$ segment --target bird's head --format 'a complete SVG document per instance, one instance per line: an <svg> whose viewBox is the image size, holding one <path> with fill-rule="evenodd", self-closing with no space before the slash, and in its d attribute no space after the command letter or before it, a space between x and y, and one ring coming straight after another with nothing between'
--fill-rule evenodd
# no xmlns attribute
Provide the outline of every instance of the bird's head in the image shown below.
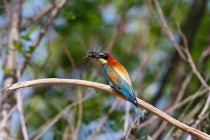
<svg viewBox="0 0 210 140"><path fill-rule="evenodd" d="M93 52L89 52L86 57L94 58L99 60L102 64L107 64L108 60L113 56L107 53L101 53Z"/></svg>

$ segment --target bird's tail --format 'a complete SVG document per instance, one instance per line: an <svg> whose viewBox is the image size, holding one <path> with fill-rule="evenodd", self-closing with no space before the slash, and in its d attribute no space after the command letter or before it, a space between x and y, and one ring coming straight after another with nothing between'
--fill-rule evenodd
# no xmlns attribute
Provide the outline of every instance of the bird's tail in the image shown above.
<svg viewBox="0 0 210 140"><path fill-rule="evenodd" d="M142 110L133 104L132 104L135 110L140 116L142 119L143 121L145 118L144 114L143 110Z"/></svg>

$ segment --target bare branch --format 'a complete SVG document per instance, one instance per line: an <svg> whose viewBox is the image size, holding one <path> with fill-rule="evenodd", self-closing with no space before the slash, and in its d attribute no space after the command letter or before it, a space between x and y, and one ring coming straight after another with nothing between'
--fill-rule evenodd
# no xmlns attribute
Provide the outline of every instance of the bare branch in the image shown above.
<svg viewBox="0 0 210 140"><path fill-rule="evenodd" d="M204 106L204 107L201 112L199 116L199 118L203 118L202 117L206 112L209 106L210 102L210 92L208 96L208 97Z"/></svg>
<svg viewBox="0 0 210 140"><path fill-rule="evenodd" d="M203 116L201 117L203 118L199 118L194 125L197 125L201 123L201 121L202 121L209 116L210 113L208 112ZM192 140L192 136L190 135L189 134L186 140Z"/></svg>
<svg viewBox="0 0 210 140"><path fill-rule="evenodd" d="M71 116L67 116L68 118L67 119L67 123L68 123L65 128L63 134L63 140L67 140L71 139L71 137L74 127L73 129L72 118Z"/></svg>
<svg viewBox="0 0 210 140"><path fill-rule="evenodd" d="M109 52L113 47L119 36L122 31L122 27L124 26L122 26L124 23L123 24L124 20L124 15L122 15L124 14L120 15L119 20L116 26L116 27L113 32L109 42L108 43L107 48L106 46L105 52Z"/></svg>
<svg viewBox="0 0 210 140"><path fill-rule="evenodd" d="M182 35L183 41L184 39L185 48L186 49L184 49L188 59L188 61L191 67L193 72L197 77L203 86L210 91L210 87L209 86L204 79L200 73L197 69L196 65L195 64L189 51L188 45L185 35L180 31L179 30L181 37Z"/></svg>
<svg viewBox="0 0 210 140"><path fill-rule="evenodd" d="M129 133L126 132L129 130L129 120L130 112L129 114L130 109L130 105L127 101L126 105L125 114L124 127L124 135L126 139L128 139Z"/></svg>
<svg viewBox="0 0 210 140"><path fill-rule="evenodd" d="M70 63L71 63L73 70L76 70L76 65L74 59L71 54L71 53L65 46L61 45L68 58Z"/></svg>
<svg viewBox="0 0 210 140"><path fill-rule="evenodd" d="M114 110L119 103L120 100L118 99L116 99L114 103L113 103L111 107L105 115L103 116L98 124L97 128L96 126L96 131L91 134L88 138L88 140L96 139L95 138L95 137L101 130L104 124L108 118L108 117Z"/></svg>
<svg viewBox="0 0 210 140"><path fill-rule="evenodd" d="M26 127L25 123L24 112L23 106L22 95L21 89L16 92L18 92L17 95L17 107L19 114L21 124L23 136L24 136L24 140L28 140L28 136Z"/></svg>
<svg viewBox="0 0 210 140"><path fill-rule="evenodd" d="M57 3L61 1L59 0L55 2L56 4L49 3L40 10L39 11L38 13L29 19L28 20L24 20L22 24L22 27L29 25L32 25L30 24L34 23L46 14L50 12L54 7L53 5L59 4Z"/></svg>
<svg viewBox="0 0 210 140"><path fill-rule="evenodd" d="M14 84L7 88L3 90L4 94L7 94L7 92L17 89L22 88L34 86L48 85L55 84L69 85L80 86L98 89L99 90L112 94L116 96L124 99L127 100L123 95L115 91L109 86L104 84L87 81L83 80L71 79L63 79L53 78L50 78L46 79L41 79L29 81L21 82ZM200 139L210 139L210 136L207 134L189 126L173 118L162 111L153 106L146 102L138 98L137 99L138 105L143 108L147 110L151 113L159 117L178 128Z"/></svg>
<svg viewBox="0 0 210 140"><path fill-rule="evenodd" d="M31 134L30 133L29 139L32 140L37 140L47 132L49 128L51 128L61 117L65 115L68 111L69 110L73 107L83 102L89 98L86 95L85 97L72 103L68 105L60 112L55 116L49 120L40 127L35 131Z"/></svg>
<svg viewBox="0 0 210 140"><path fill-rule="evenodd" d="M8 18L8 20L10 23L9 18L10 20L9 14L8 5L8 1L6 0L4 0L4 8L7 16Z"/></svg>
<svg viewBox="0 0 210 140"><path fill-rule="evenodd" d="M55 8L51 11L50 15L45 23L45 25L41 28L39 33L37 37L33 43L32 43L33 45L31 46L37 47L40 42L42 38L45 34L51 24L53 20L57 15L62 7L66 4L67 0L60 0L59 2L55 4ZM22 73L25 68L29 60L30 60L31 54L27 54L25 57L24 61L22 65L21 71Z"/></svg>
<svg viewBox="0 0 210 140"><path fill-rule="evenodd" d="M206 113L210 103L210 92L208 96L208 97L204 106L201 112L202 113L200 113L198 118L192 126L192 127L197 128L198 124L200 124L200 122L204 119L205 113Z"/></svg>
<svg viewBox="0 0 210 140"><path fill-rule="evenodd" d="M77 124L74 132L73 139L74 140L78 140L78 136L81 124L82 116L83 111L82 113L83 106L82 108L82 102L78 104L78 115ZM78 89L78 100L82 100L82 94L79 88Z"/></svg>
<svg viewBox="0 0 210 140"><path fill-rule="evenodd" d="M193 115L194 117L196 113L197 114L202 107L203 103L202 101L198 102L193 108L194 109L192 109L187 112L187 110L188 110L190 106L187 106L187 109L184 110L182 114L181 114L179 118L184 122L189 123L189 119L190 121L192 117L193 119ZM174 133L174 136L178 138L182 136L183 133L184 132L178 129L175 135Z"/></svg>
<svg viewBox="0 0 210 140"><path fill-rule="evenodd" d="M166 21L161 8L159 4L158 0L154 0L154 2L160 17L160 24L163 30L168 37L171 41L175 47L177 51L180 56L184 61L188 60L188 62L189 62L193 72L197 77L203 86L209 90L210 90L210 88L206 82L197 69L189 52L188 43L186 38L183 33L179 30L181 36L183 40L183 42L185 49L183 49L175 39L172 32L171 31ZM184 81L187 82L183 85L182 90L180 91L176 101L175 102L175 103L183 97L184 92L182 92L183 89L186 88L186 87L190 80L190 76L188 80L189 81ZM162 130L164 130L163 128Z"/></svg>
<svg viewBox="0 0 210 140"><path fill-rule="evenodd" d="M168 25L165 19L161 8L159 4L158 0L153 0L154 2L160 17L160 20L161 24L160 24L163 30L168 37L172 42L181 58L184 60L186 60L186 58L184 54L181 49L180 45L178 44L173 34L168 26Z"/></svg>
<svg viewBox="0 0 210 140"><path fill-rule="evenodd" d="M208 45L204 51L203 51L199 60L198 63L202 63L206 58L210 56L210 38L209 41Z"/></svg>
<svg viewBox="0 0 210 140"><path fill-rule="evenodd" d="M194 100L199 97L205 94L208 90L207 89L203 89L201 90L200 90L192 95L188 97L182 101L176 104L170 108L165 111L167 113L171 114L171 112L172 112L179 108L184 106L185 105L189 102ZM138 128L141 128L147 126L152 123L159 117L156 116L154 116L147 121L142 123L142 125Z"/></svg>
<svg viewBox="0 0 210 140"><path fill-rule="evenodd" d="M192 76L192 72L191 72L189 73L188 73L186 77L181 86L181 88L176 99L174 103L173 102L174 105L181 101L182 98L189 83L190 83Z"/></svg>
<svg viewBox="0 0 210 140"><path fill-rule="evenodd" d="M162 122L160 126L159 126L157 131L154 131L156 132L152 135L152 139L158 139L158 137L165 129L167 125L167 122Z"/></svg>

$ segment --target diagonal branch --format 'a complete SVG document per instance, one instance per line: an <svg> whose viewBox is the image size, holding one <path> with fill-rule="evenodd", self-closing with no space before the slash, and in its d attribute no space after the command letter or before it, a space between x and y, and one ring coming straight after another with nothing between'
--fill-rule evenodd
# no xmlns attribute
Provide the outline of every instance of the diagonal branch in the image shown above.
<svg viewBox="0 0 210 140"><path fill-rule="evenodd" d="M56 84L65 85L70 85L86 87L93 88L112 94L116 96L124 99L127 100L123 95L115 91L109 86L104 84L93 82L83 80L71 79L63 79L53 78L49 78L47 79L41 79L23 82L19 82L8 87L4 89L3 90L4 94L7 94L7 92L11 91L16 89L29 87L34 86L52 85ZM189 126L175 119L157 108L142 100L138 98L137 99L138 105L152 113L157 116L161 118L167 122L184 131L200 139L210 139L210 136L207 134Z"/></svg>
<svg viewBox="0 0 210 140"><path fill-rule="evenodd" d="M183 36L181 33L181 37L182 37L180 42L186 47L186 42L188 42L184 40L189 40L189 47L192 47L192 42L199 24L198 24L201 20L202 16L204 13L206 5L207 0L202 1L202 2L198 0L194 0L190 9L188 17L186 21L186 22L182 28L185 34L187 34L186 38L183 38ZM188 60L192 68L194 74L196 75L203 85L209 89L207 85L195 66L191 58L189 58L190 52L189 54L189 50L186 51L186 49L184 50L180 44L176 41L172 32L169 27L169 26L166 21L158 0L153 0L159 15L160 19L160 24L164 32L171 41L175 47L178 53L184 61L179 65L181 66L185 69L184 67L186 67L184 62ZM183 73L185 76L185 73L183 69L182 72L177 78L178 80L176 81L182 81ZM174 89L176 89L171 93L175 93L178 92L180 86L179 83L177 83ZM179 92L180 93L176 101L178 101L182 95L183 93L184 92ZM190 80L189 78L188 82ZM197 10L194 9L196 8ZM166 77L168 74L167 72L167 74ZM178 89L177 91L175 90Z"/></svg>
<svg viewBox="0 0 210 140"><path fill-rule="evenodd" d="M41 40L47 31L49 27L52 23L54 19L55 19L62 7L66 4L67 0L60 0L60 1L55 3L55 7L51 12L47 20L43 26L40 30L40 32L39 32L37 37L32 44L32 46L36 47L37 46L38 46ZM21 70L21 74L25 69L25 68L27 65L30 59L32 54L29 54L25 55L25 58L23 64L22 62Z"/></svg>
<svg viewBox="0 0 210 140"><path fill-rule="evenodd" d="M160 17L160 20L162 28L165 33L169 38L172 42L178 53L183 60L187 59L186 58L183 52L182 51L181 47L180 46L176 40L173 34L168 26L168 25L165 19L161 8L159 4L158 0L154 0L154 2Z"/></svg>
<svg viewBox="0 0 210 140"><path fill-rule="evenodd" d="M48 13L54 8L54 6L58 5L60 2L60 0L58 0L53 3L49 3L40 10L39 11L37 14L28 19L23 21L22 23L22 27L24 27L32 24L39 20L41 18Z"/></svg>
<svg viewBox="0 0 210 140"><path fill-rule="evenodd" d="M205 93L209 91L205 88L203 89L202 89L193 94L182 101L174 105L170 108L164 111L169 114L170 114L176 110L177 109L182 107L191 101L195 100L197 98L205 94L207 94ZM141 126L138 127L141 128L148 126L146 125L148 125L152 124L154 120L155 121L157 118L157 116L155 116L151 117L148 121L143 122Z"/></svg>

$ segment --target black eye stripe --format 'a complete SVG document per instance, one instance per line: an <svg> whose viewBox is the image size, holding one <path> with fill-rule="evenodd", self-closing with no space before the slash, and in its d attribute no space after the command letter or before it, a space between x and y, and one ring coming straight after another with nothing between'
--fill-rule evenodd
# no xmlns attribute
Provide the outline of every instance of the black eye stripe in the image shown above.
<svg viewBox="0 0 210 140"><path fill-rule="evenodd" d="M108 57L106 56L103 57L105 58L103 59L108 60Z"/></svg>

